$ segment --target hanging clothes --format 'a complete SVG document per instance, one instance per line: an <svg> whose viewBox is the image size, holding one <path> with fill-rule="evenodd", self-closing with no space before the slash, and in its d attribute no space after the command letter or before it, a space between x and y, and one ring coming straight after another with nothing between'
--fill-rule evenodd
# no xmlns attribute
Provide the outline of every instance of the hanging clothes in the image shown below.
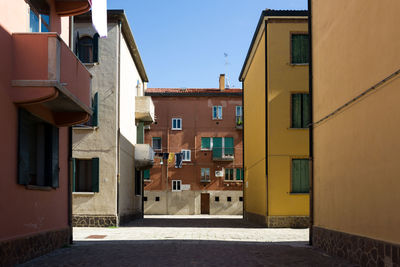
<svg viewBox="0 0 400 267"><path fill-rule="evenodd" d="M169 157L169 153L163 153L163 159L168 159Z"/></svg>
<svg viewBox="0 0 400 267"><path fill-rule="evenodd" d="M173 162L175 157L175 153L169 153L168 162L168 163L172 163Z"/></svg>
<svg viewBox="0 0 400 267"><path fill-rule="evenodd" d="M181 153L176 153L175 156L175 168L182 168L182 164L183 154Z"/></svg>

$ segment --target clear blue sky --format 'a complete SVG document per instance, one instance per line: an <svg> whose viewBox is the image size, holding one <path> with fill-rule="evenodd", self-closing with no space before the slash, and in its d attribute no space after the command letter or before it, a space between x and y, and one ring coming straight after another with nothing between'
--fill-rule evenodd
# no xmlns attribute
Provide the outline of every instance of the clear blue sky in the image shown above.
<svg viewBox="0 0 400 267"><path fill-rule="evenodd" d="M218 78L220 73L226 73L230 83L231 87L242 88L238 77L246 55L259 18L262 11L267 8L272 9L307 9L307 0L145 0L141 1L123 0L107 0L108 9L124 9L133 32L143 62L149 79L148 87L183 88L218 88ZM226 58L223 53L229 54Z"/></svg>

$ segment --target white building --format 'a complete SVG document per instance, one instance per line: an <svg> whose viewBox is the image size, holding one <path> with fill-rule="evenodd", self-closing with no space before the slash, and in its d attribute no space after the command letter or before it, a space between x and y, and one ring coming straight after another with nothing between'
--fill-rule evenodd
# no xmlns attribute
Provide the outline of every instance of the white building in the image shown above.
<svg viewBox="0 0 400 267"><path fill-rule="evenodd" d="M73 128L73 158L72 162L73 190L73 226L116 226L142 216L143 212L142 195L143 189L143 170L152 166L153 162L153 152L149 145L143 145L144 125L152 123L154 119L154 106L150 97L144 96L144 92L148 79L129 25L123 10L108 10L108 37L100 40L91 23L91 13L74 17L74 34L75 52L93 75L92 84L92 100L93 116L89 123Z"/></svg>

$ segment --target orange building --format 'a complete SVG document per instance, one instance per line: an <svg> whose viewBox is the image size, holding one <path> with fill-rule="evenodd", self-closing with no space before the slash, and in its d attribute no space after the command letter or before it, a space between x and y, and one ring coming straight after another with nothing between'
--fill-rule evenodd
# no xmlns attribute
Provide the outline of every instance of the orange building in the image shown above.
<svg viewBox="0 0 400 267"><path fill-rule="evenodd" d="M243 177L242 122L242 89L225 89L224 75L220 75L220 89L178 89L148 88L145 95L152 97L155 106L156 122L145 131L145 143L151 144L156 153L154 167L144 173L144 208L145 214L242 214L243 208L243 200L242 183ZM182 155L182 168L176 168L176 159L180 157Z"/></svg>
<svg viewBox="0 0 400 267"><path fill-rule="evenodd" d="M0 165L0 266L13 265L66 245L72 240L70 215L69 211L71 198L69 174L70 140L71 135L67 127L87 121L92 113L90 105L91 75L70 49L70 17L90 10L90 0L63 1L53 0L5 0L0 2L0 106L1 136Z"/></svg>

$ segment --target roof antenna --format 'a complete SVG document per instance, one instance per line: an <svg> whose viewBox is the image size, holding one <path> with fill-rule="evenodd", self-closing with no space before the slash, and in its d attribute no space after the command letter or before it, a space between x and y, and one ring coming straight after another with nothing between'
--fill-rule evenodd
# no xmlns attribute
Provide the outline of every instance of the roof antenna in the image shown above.
<svg viewBox="0 0 400 267"><path fill-rule="evenodd" d="M224 52L225 64L224 62L225 68L225 74L226 88L228 88L229 90L230 86L230 80L228 76L228 65L230 65L230 62L228 60L228 53Z"/></svg>

